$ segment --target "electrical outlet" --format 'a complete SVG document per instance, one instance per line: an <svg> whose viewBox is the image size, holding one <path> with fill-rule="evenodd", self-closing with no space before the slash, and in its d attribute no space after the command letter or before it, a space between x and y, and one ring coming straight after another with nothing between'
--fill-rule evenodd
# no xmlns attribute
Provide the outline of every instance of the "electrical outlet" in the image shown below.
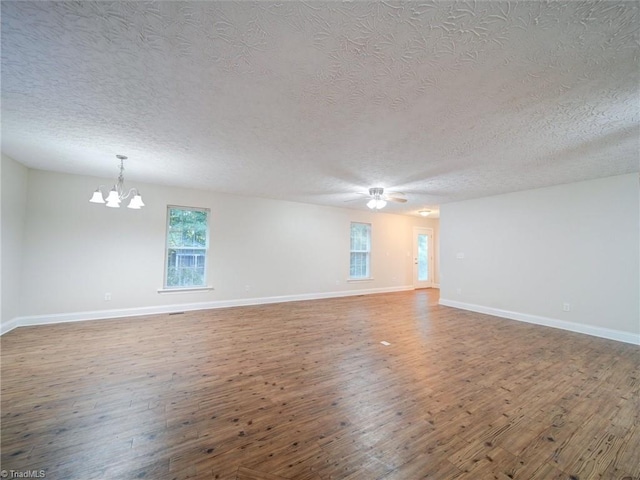
<svg viewBox="0 0 640 480"><path fill-rule="evenodd" d="M249 292L251 288L250 289L250 285L246 285L245 287L245 291L248 292Z"/></svg>
<svg viewBox="0 0 640 480"><path fill-rule="evenodd" d="M567 312L571 311L571 304L569 303L563 303L562 308L563 311Z"/></svg>
<svg viewBox="0 0 640 480"><path fill-rule="evenodd" d="M112 300L112 296L110 292L104 294L104 300L106 301L110 301Z"/></svg>
<svg viewBox="0 0 640 480"><path fill-rule="evenodd" d="M461 288L457 288L456 291L458 295L461 295L462 294L462 290Z"/></svg>

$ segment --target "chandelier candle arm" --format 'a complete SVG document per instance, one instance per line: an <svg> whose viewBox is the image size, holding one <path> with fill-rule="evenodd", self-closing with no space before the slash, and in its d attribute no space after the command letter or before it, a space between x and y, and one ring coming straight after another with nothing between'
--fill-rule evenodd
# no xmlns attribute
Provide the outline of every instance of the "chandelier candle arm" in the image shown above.
<svg viewBox="0 0 640 480"><path fill-rule="evenodd" d="M140 209L145 205L139 192L136 188L132 188L127 192L125 192L124 183L124 160L128 158L123 155L115 155L120 161L120 170L117 182L109 192L105 199L104 195L102 191L103 185L99 186L93 194L89 201L92 203L97 203L106 204L106 207L113 208L119 208L122 201L132 196L127 208L136 209Z"/></svg>

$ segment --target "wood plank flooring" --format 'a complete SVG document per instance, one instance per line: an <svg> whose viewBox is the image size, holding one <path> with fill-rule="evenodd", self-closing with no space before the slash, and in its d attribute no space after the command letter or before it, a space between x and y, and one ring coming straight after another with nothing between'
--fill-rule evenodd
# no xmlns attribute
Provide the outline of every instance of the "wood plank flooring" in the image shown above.
<svg viewBox="0 0 640 480"><path fill-rule="evenodd" d="M514 479L535 480L640 479L640 347L439 306L437 289L215 310L21 328L2 336L1 469L9 471L44 470L47 479L148 479L313 480Z"/></svg>

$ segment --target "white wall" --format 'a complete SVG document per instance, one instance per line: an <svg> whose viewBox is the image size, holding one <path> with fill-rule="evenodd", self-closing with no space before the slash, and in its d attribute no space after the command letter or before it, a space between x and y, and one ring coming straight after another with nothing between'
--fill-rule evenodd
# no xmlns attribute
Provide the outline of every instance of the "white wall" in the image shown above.
<svg viewBox="0 0 640 480"><path fill-rule="evenodd" d="M638 173L460 202L441 206L441 304L501 315L516 319L551 325L636 343L640 342L640 219ZM571 312L563 311L563 303L571 304ZM465 254L463 259L456 258L459 253Z"/></svg>
<svg viewBox="0 0 640 480"><path fill-rule="evenodd" d="M1 304L0 333L12 328L11 321L20 314L20 289L22 270L24 223L26 212L28 169L10 158L2 154L1 161L1 192L0 196L1 212Z"/></svg>
<svg viewBox="0 0 640 480"><path fill-rule="evenodd" d="M438 220L245 197L171 187L134 183L140 189L147 206L141 210L111 209L87 202L97 184L108 184L111 180L41 171L30 169L24 236L21 317L32 323L69 319L92 318L149 311L171 305L207 306L217 302L229 302L278 297L330 296L355 291L384 291L411 288L413 263L411 254L413 226L438 227ZM166 211L167 204L211 208L211 232L208 283L214 287L214 291L174 294L158 294L163 282ZM347 283L349 258L349 226L352 220L372 223L372 270L374 281ZM106 292L111 293L112 301L103 300Z"/></svg>

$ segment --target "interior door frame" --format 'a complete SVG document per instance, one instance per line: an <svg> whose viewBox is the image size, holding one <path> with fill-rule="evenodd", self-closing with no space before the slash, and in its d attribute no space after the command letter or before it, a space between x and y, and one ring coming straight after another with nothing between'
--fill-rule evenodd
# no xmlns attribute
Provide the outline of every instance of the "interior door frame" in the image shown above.
<svg viewBox="0 0 640 480"><path fill-rule="evenodd" d="M435 284L434 279L434 249L433 245L434 241L433 236L433 228L425 227L419 227L413 226L413 248L412 252L413 266L413 285L414 289L429 288L433 288ZM429 281L418 281L418 261L417 257L418 247L418 235L426 234L428 238L428 273Z"/></svg>

